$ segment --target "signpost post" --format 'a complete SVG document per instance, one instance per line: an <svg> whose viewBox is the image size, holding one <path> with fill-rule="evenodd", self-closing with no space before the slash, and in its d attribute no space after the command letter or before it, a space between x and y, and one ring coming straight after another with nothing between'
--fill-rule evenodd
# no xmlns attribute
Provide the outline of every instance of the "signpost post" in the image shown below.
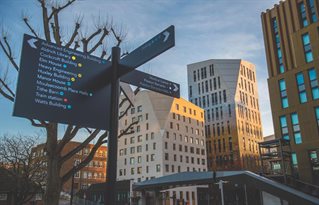
<svg viewBox="0 0 319 205"><path fill-rule="evenodd" d="M112 48L112 64L111 71L112 75L111 84L111 117L115 120L110 120L110 133L108 143L108 156L107 173L108 179L105 205L116 205L116 197L117 199L116 188L117 162L117 146L118 124L118 110L119 88L119 79L124 75L130 75L127 77L123 76L123 81L127 83L143 87L144 88L153 90L158 89L155 91L168 95L174 96L174 95L179 97L179 85L169 81L134 70L134 69L155 57L175 45L174 25L169 27L135 50L124 58L120 60L120 48L116 47ZM133 71L132 75L128 74Z"/></svg>

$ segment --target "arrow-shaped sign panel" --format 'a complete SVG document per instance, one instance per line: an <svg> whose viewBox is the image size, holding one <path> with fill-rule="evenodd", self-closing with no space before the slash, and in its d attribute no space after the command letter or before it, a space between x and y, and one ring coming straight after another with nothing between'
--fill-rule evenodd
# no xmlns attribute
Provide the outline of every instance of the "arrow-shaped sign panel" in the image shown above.
<svg viewBox="0 0 319 205"><path fill-rule="evenodd" d="M119 74L121 76L125 73L126 73L136 68L164 52L175 45L175 30L173 25L172 25L139 47L133 51L128 55L122 59L120 61L121 68Z"/></svg>
<svg viewBox="0 0 319 205"><path fill-rule="evenodd" d="M121 77L120 80L123 82L130 84L160 93L166 95L177 98L181 97L180 96L180 85L176 83L157 77L137 70L134 70L129 73Z"/></svg>

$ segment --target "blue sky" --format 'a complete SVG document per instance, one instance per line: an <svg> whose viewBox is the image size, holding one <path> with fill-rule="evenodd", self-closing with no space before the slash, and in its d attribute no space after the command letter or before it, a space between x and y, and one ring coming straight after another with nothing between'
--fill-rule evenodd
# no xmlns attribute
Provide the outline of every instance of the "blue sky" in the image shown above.
<svg viewBox="0 0 319 205"><path fill-rule="evenodd" d="M273 129L267 82L268 77L260 15L265 10L272 7L279 0L154 0L150 1L144 0L80 0L61 14L62 30L65 36L70 35L74 26L74 21L79 15L83 15L83 34L88 33L94 26L100 16L102 20L107 19L112 20L114 24L126 31L127 35L122 49L132 50L166 28L170 25L175 25L176 39L176 46L138 69L181 84L181 96L187 99L187 64L209 59L228 58L240 58L256 64L260 105L264 135L273 134ZM43 38L40 5L36 0L0 0L0 28L4 31L9 33L9 39L12 43L15 56L19 63L23 33L30 33L22 21L22 15L27 14L30 18L30 22ZM10 116L14 105L0 97L0 135L4 133L18 133L33 134L40 131L33 128L27 120ZM2 51L0 51L0 74L10 65L6 60ZM12 86L15 86L16 72L9 72L9 79ZM108 45L112 46L114 42L110 41Z"/></svg>

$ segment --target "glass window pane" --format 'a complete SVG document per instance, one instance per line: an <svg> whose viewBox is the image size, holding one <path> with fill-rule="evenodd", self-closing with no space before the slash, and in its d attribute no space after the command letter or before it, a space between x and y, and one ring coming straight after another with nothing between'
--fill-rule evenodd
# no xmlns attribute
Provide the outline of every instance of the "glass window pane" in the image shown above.
<svg viewBox="0 0 319 205"><path fill-rule="evenodd" d="M300 99L300 103L304 103L307 102L307 96L305 91L301 92L299 95Z"/></svg>
<svg viewBox="0 0 319 205"><path fill-rule="evenodd" d="M310 44L310 40L308 32L306 35L305 33L302 37L303 43L305 45Z"/></svg>
<svg viewBox="0 0 319 205"><path fill-rule="evenodd" d="M294 125L299 124L298 115L297 113L293 113L292 115L291 113L291 118L293 126Z"/></svg>
<svg viewBox="0 0 319 205"><path fill-rule="evenodd" d="M304 77L302 73L298 73L296 77L297 81L298 86L299 85L304 84Z"/></svg>
<svg viewBox="0 0 319 205"><path fill-rule="evenodd" d="M284 98L282 98L282 106L283 108L287 108L289 106L288 102L288 98L286 97Z"/></svg>
<svg viewBox="0 0 319 205"><path fill-rule="evenodd" d="M316 118L319 119L319 107L316 107L315 110L316 114Z"/></svg>
<svg viewBox="0 0 319 205"><path fill-rule="evenodd" d="M283 139L288 140L290 140L289 135L285 135L284 134Z"/></svg>
<svg viewBox="0 0 319 205"><path fill-rule="evenodd" d="M302 140L300 132L298 132L294 134L295 142L297 144L301 144L302 142Z"/></svg>
<svg viewBox="0 0 319 205"><path fill-rule="evenodd" d="M314 100L319 99L319 88L317 87L315 88L313 88L312 91L313 98Z"/></svg>
<svg viewBox="0 0 319 205"><path fill-rule="evenodd" d="M316 80L317 76L316 78L316 73L315 69L310 69L308 72L310 81L315 80Z"/></svg>
<svg viewBox="0 0 319 205"><path fill-rule="evenodd" d="M298 163L296 153L292 153L292 163L293 165L297 165Z"/></svg>
<svg viewBox="0 0 319 205"><path fill-rule="evenodd" d="M311 51L307 51L309 52L306 52L305 56L306 54L306 62L309 63L307 62L312 62L313 60L313 56Z"/></svg>
<svg viewBox="0 0 319 205"><path fill-rule="evenodd" d="M283 79L279 81L280 88L281 92L282 90L286 90L286 87L285 80Z"/></svg>
<svg viewBox="0 0 319 205"><path fill-rule="evenodd" d="M281 64L279 68L280 69L280 73L284 73L284 66Z"/></svg>
<svg viewBox="0 0 319 205"><path fill-rule="evenodd" d="M281 127L287 127L287 121L285 116L281 116L280 119Z"/></svg>

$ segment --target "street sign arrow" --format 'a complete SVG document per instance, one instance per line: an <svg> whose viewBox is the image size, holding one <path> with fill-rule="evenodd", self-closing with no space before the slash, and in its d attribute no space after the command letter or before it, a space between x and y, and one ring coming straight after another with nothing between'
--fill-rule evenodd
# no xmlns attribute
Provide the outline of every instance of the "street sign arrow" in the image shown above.
<svg viewBox="0 0 319 205"><path fill-rule="evenodd" d="M31 39L27 41L29 45L33 48L37 49L37 46L35 44L37 41L37 39L31 38Z"/></svg>
<svg viewBox="0 0 319 205"><path fill-rule="evenodd" d="M163 41L164 42L166 42L170 34L168 31L165 31L163 34L165 37Z"/></svg>
<svg viewBox="0 0 319 205"><path fill-rule="evenodd" d="M121 68L119 74L121 76L130 71L136 68L164 52L175 45L175 30L173 25L172 25L166 29L145 43L133 51L128 55L122 59L120 61Z"/></svg>
<svg viewBox="0 0 319 205"><path fill-rule="evenodd" d="M136 86L153 91L166 95L173 97L179 98L180 97L179 84L174 83L170 81L145 73L137 70L133 70L120 78L121 81Z"/></svg>

